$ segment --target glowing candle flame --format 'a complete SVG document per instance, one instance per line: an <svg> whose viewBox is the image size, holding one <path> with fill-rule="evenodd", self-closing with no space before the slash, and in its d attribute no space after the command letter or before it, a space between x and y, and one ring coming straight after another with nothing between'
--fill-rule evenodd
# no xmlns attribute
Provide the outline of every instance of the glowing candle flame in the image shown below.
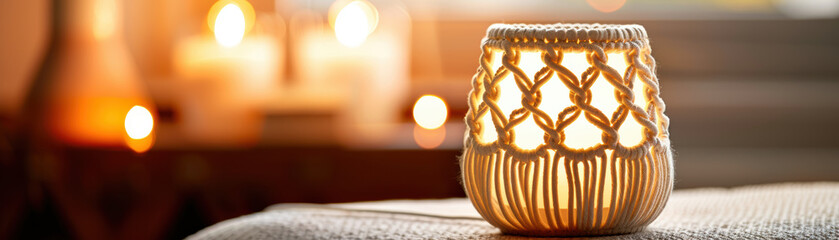
<svg viewBox="0 0 839 240"><path fill-rule="evenodd" d="M352 1L341 9L335 17L334 28L336 37L341 44L350 47L355 47L360 46L375 29L378 17L375 7L368 3L363 1Z"/></svg>
<svg viewBox="0 0 839 240"><path fill-rule="evenodd" d="M131 139L142 139L147 137L151 132L153 128L154 122L153 118L150 112L144 107L137 105L133 106L126 115L125 122L125 128L126 132Z"/></svg>
<svg viewBox="0 0 839 240"><path fill-rule="evenodd" d="M215 20L215 23L213 28L216 41L221 45L225 47L232 47L237 45L242 41L246 28L246 21L243 11L235 4L231 3L224 6L218 14Z"/></svg>
<svg viewBox="0 0 839 240"><path fill-rule="evenodd" d="M432 95L425 95L418 99L413 108L413 116L416 123L423 128L428 129L434 129L438 128L444 124L447 118L447 108L445 102L439 97Z"/></svg>
<svg viewBox="0 0 839 240"><path fill-rule="evenodd" d="M125 118L124 125L127 136L125 140L126 145L135 152L140 153L144 152L150 149L154 142L154 136L153 132L154 124L154 120L152 114L144 106L134 105L128 112Z"/></svg>

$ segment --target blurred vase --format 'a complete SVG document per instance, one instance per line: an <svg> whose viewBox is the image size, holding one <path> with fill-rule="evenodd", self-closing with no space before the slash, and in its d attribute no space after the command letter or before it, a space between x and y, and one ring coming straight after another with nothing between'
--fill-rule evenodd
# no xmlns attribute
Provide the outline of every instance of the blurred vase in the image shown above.
<svg viewBox="0 0 839 240"><path fill-rule="evenodd" d="M79 0L75 1L55 0L52 4L53 18L50 39L43 63L31 88L27 100L26 115L29 119L30 132L51 142L65 145L85 147L114 147L119 148L132 145L132 141L148 141L153 137L153 133L142 139L132 139L127 136L125 127L126 115L133 106L140 105L155 113L152 103L145 93L122 35L122 15L120 1L112 0Z"/></svg>

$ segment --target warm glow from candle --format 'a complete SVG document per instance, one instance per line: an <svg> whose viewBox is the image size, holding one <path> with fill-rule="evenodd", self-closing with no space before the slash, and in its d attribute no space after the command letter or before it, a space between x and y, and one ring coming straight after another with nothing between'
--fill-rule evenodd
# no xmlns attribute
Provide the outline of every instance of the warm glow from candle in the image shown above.
<svg viewBox="0 0 839 240"><path fill-rule="evenodd" d="M434 129L438 128L444 124L447 118L448 111L445 102L440 98L433 95L424 95L418 99L413 108L413 116L416 123L420 126L426 129Z"/></svg>
<svg viewBox="0 0 839 240"><path fill-rule="evenodd" d="M586 0L586 1L590 6L596 10L604 13L608 13L613 12L618 10L624 6L626 2L626 0Z"/></svg>
<svg viewBox="0 0 839 240"><path fill-rule="evenodd" d="M235 4L231 3L224 6L219 12L215 20L215 23L213 28L216 40L221 45L227 47L232 47L237 45L242 41L246 28L246 24L245 17L241 9Z"/></svg>
<svg viewBox="0 0 839 240"><path fill-rule="evenodd" d="M375 7L370 3L363 1L351 1L339 11L335 17L334 24L334 29L336 37L341 44L350 47L357 47L364 43L367 38L376 28L378 16Z"/></svg>
<svg viewBox="0 0 839 240"><path fill-rule="evenodd" d="M150 136L140 139L131 139L130 137L126 137L125 140L126 145L132 150L137 153L143 153L147 151L153 146L155 139L155 135L156 134L152 133L148 135Z"/></svg>
<svg viewBox="0 0 839 240"><path fill-rule="evenodd" d="M427 129L420 126L414 126L414 139L417 145L424 149L433 149L439 147L444 141L446 137L446 130L445 125L434 129Z"/></svg>
<svg viewBox="0 0 839 240"><path fill-rule="evenodd" d="M572 148L582 149L594 146L602 142L601 135L603 131L587 121L582 114L564 130L566 134L565 145ZM550 80L541 87L542 93L542 102L539 108L553 118L555 122L557 115L565 108L572 105L567 88L555 74ZM601 74L591 87L592 96L591 105L603 112L607 117L611 117L620 104L616 101L614 93L615 89ZM516 134L515 145L523 149L534 149L544 142L544 130L540 128L531 117L514 128ZM510 74L499 82L501 89L497 103L502 111L508 116L513 111L522 107L521 102L521 92L516 85L513 74ZM635 146L643 140L642 127L630 114L618 131L620 137L619 142L626 146ZM587 63L585 54L580 52L564 54L561 64L577 76L581 76L590 65ZM534 76L544 65L538 52L522 52L521 61L518 66L529 76ZM480 135L480 142L491 142L497 140L497 134L489 113L486 113L481 120L485 126ZM622 53L609 53L607 64L622 74L628 66ZM637 80L633 87L635 98L634 103L639 106L644 107L646 103L643 93L643 83ZM502 52L495 52L492 61L492 69L498 69L501 65Z"/></svg>
<svg viewBox="0 0 839 240"><path fill-rule="evenodd" d="M142 139L147 137L151 132L153 128L154 122L153 118L150 112L144 107L136 105L130 109L125 118L125 128L126 132L131 139Z"/></svg>
<svg viewBox="0 0 839 240"><path fill-rule="evenodd" d="M93 31L95 38L102 40L107 38L113 35L115 31L116 27L116 23L120 21L117 18L117 7L114 1L97 0L94 4L94 15L93 13L94 20Z"/></svg>
<svg viewBox="0 0 839 240"><path fill-rule="evenodd" d="M538 108L553 118L550 120L555 122L559 113L567 107L574 105L569 97L570 91L557 76L553 75L540 89L542 93L542 101ZM586 120L582 113L578 118L564 129L565 135L564 144L570 148L583 149L596 146L602 142L602 131ZM615 88L600 74L591 87L592 98L591 105L595 107L611 118L612 114L620 105L615 98ZM514 144L523 149L534 149L544 143L544 130L539 127L531 115L525 121L514 127L515 136ZM511 112L522 107L522 94L515 82L514 75L511 73L499 82L500 89L497 103L499 107L508 117ZM643 140L642 127L630 114L618 130L620 143L626 146L633 146L638 144ZM568 52L563 54L561 65L565 67L579 78L591 65L587 62L585 52ZM521 57L518 67L526 74L532 78L539 70L545 66L541 59L541 52L521 52ZM498 136L489 112L482 117L481 121L484 126L479 136L479 141L486 143L496 141ZM621 74L625 72L627 64L623 53L608 53L607 64ZM639 106L645 106L645 98L643 94L643 83L637 80L632 88L635 96L634 103ZM604 205L611 204L611 176L607 174L604 195ZM503 52L499 51L493 53L491 64L492 69L497 69L502 66ZM558 171L558 178L562 183L567 177L565 171ZM560 198L561 206L566 206L568 200L564 196ZM611 156L613 150L607 150L607 156ZM577 165L579 172L583 171L582 165ZM607 171L611 171L611 166L605 166ZM548 150L549 154L557 154L552 150ZM599 170L604 165L598 165Z"/></svg>

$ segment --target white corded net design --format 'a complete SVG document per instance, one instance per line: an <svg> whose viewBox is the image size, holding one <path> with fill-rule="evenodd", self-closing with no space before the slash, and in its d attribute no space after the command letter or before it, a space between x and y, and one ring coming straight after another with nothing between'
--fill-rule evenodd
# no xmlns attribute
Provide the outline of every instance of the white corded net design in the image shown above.
<svg viewBox="0 0 839 240"><path fill-rule="evenodd" d="M637 25L560 24L547 25L495 24L490 26L483 41L479 68L473 79L468 101L470 108L465 117L467 128L461 165L464 188L476 209L488 222L509 234L543 236L597 235L627 233L641 230L657 217L665 205L673 186L673 171L668 129L669 119L664 115L665 105L659 95L659 82L654 72L655 66L644 27ZM596 142L586 146L577 145L593 135ZM625 143L630 137L638 142Z"/></svg>

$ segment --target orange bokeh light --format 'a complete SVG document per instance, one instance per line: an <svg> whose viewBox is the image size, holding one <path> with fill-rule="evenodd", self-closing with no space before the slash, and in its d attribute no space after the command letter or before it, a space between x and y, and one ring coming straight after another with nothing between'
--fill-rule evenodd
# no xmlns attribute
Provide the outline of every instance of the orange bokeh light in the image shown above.
<svg viewBox="0 0 839 240"><path fill-rule="evenodd" d="M150 133L147 137L140 139L133 139L129 137L126 136L125 140L126 146L127 146L132 150L137 153L143 153L149 150L153 145L156 137L154 133Z"/></svg>
<svg viewBox="0 0 839 240"><path fill-rule="evenodd" d="M126 145L135 152L140 153L144 152L151 148L154 142L154 135L153 131L154 125L154 119L150 111L143 106L135 105L127 113L124 118L125 138Z"/></svg>
<svg viewBox="0 0 839 240"><path fill-rule="evenodd" d="M210 29L214 34L216 38L222 46L229 47L238 45L241 40L242 36L250 31L255 26L255 11L252 5L247 0L220 0L213 4L208 13L207 18L207 23ZM222 32L215 32L220 29Z"/></svg>
<svg viewBox="0 0 839 240"><path fill-rule="evenodd" d="M51 131L60 141L76 146L119 146L126 134L124 128L124 117L136 99L105 96L77 96L71 97L59 96L50 109L52 113L48 119Z"/></svg>
<svg viewBox="0 0 839 240"><path fill-rule="evenodd" d="M432 149L440 146L444 141L446 137L446 130L445 125L434 129L427 129L417 125L414 125L414 139L418 146L425 149Z"/></svg>
<svg viewBox="0 0 839 240"><path fill-rule="evenodd" d="M413 116L416 123L420 126L427 129L435 129L440 127L446 122L448 115L447 107L444 100L437 96L433 95L424 95L416 101L413 110Z"/></svg>
<svg viewBox="0 0 839 240"><path fill-rule="evenodd" d="M613 12L618 10L624 6L626 2L626 0L586 0L587 3L596 10L604 13L608 13Z"/></svg>
<svg viewBox="0 0 839 240"><path fill-rule="evenodd" d="M378 23L378 13L375 7L369 2L361 0L353 0L348 2L340 1L334 3L330 8L330 23L333 27L337 40L343 45L350 47L357 47L364 43L368 36L375 30Z"/></svg>

